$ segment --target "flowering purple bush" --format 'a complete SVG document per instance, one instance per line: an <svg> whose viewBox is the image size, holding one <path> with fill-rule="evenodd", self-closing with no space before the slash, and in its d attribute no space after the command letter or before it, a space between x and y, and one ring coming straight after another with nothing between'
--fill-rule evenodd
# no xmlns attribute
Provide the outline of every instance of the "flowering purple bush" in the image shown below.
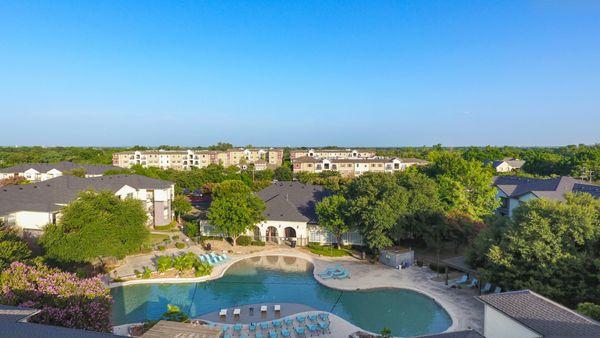
<svg viewBox="0 0 600 338"><path fill-rule="evenodd" d="M11 305L28 307L40 309L40 313L33 317L30 321L39 323L104 332L111 332L110 315L112 300L109 291L98 277L81 279L74 274L47 267L43 265L29 266L19 262L14 262L0 274L0 303Z"/></svg>

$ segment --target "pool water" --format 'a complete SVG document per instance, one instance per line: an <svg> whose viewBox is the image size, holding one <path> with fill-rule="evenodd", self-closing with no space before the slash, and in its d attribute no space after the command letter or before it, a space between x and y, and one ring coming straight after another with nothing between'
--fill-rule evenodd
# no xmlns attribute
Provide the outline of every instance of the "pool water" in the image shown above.
<svg viewBox="0 0 600 338"><path fill-rule="evenodd" d="M277 256L266 256L243 260L233 264L222 278L208 282L177 284L148 284L119 287L111 290L115 302L112 313L113 325L117 325L159 318L166 310L168 304L175 304L192 317L240 305L267 303L297 303L333 313L366 330L378 333L385 327L390 328L395 336L412 336L445 331L452 323L448 313L434 301L425 295L405 289L380 289L365 291L340 291L323 286L314 279L312 264L300 258Z"/></svg>

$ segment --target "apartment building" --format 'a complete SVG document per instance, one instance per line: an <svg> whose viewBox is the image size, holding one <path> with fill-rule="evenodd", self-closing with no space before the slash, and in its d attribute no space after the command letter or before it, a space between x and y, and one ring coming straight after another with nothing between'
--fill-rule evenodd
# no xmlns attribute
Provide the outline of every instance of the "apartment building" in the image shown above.
<svg viewBox="0 0 600 338"><path fill-rule="evenodd" d="M376 156L376 152L372 150L362 149L311 149L305 150L301 149L298 149L290 151L290 156L292 160L304 157L309 157L329 159L338 159L361 158L372 158Z"/></svg>
<svg viewBox="0 0 600 338"><path fill-rule="evenodd" d="M80 164L64 161L65 162L51 163L33 163L25 164L4 168L0 168L0 179L4 179L14 177L22 177L29 181L34 182L43 181L61 176L66 172L69 172L75 170L85 170L85 177L95 177L102 176L107 170L117 170L121 168L109 165L96 165Z"/></svg>
<svg viewBox="0 0 600 338"><path fill-rule="evenodd" d="M202 150L163 150L133 151L121 152L113 154L113 165L124 168L129 168L134 165L141 165L145 167L158 167L163 169L188 170L192 168L202 168L212 164L220 164L226 167L231 166L238 166L244 170L248 164L255 164L256 170L262 170L268 168L274 168L283 164L283 150L271 148L269 149L251 149L237 148L224 151Z"/></svg>
<svg viewBox="0 0 600 338"><path fill-rule="evenodd" d="M103 191L110 191L121 198L132 198L143 201L148 217L148 226L157 226L169 224L173 219L173 214L171 204L174 197L174 183L138 175L115 175L87 178L66 175L38 183L23 185L5 186L0 188L0 218L8 225L33 234L40 233L46 224L55 223L60 216L61 209L75 199L80 192L88 190Z"/></svg>
<svg viewBox="0 0 600 338"><path fill-rule="evenodd" d="M424 160L413 158L393 158L383 157L361 158L331 158L331 159L311 157L306 156L298 158L292 160L293 167L293 171L297 173L299 172L320 173L324 171L336 171L340 173L342 177L354 177L359 176L366 172L390 172L401 171L413 165L425 165L429 163Z"/></svg>

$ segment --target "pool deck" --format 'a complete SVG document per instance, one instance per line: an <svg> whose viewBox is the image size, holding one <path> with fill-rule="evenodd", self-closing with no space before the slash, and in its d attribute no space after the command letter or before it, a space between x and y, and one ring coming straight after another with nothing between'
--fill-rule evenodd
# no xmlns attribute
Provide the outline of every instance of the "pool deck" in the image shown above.
<svg viewBox="0 0 600 338"><path fill-rule="evenodd" d="M116 287L124 285L162 283L181 283L200 282L220 278L233 263L250 257L267 256L286 256L302 258L314 264L314 276L317 281L328 287L341 290L360 290L382 288L402 288L419 292L431 298L440 304L448 313L452 319L452 325L447 331L474 329L481 331L483 326L483 305L473 297L477 295L476 290L468 289L455 289L449 288L442 282L435 280L437 274L428 268L415 266L402 270L397 270L379 263L374 264L349 257L337 258L332 258L314 255L297 249L287 248L277 248L250 254L232 255L228 262L215 266L211 275L197 278L173 278L136 280L110 284L109 287ZM349 271L351 278L342 280L331 279L325 280L319 277L318 273L335 264L340 264ZM341 334L339 330L352 329L349 333L357 331L357 327L339 317L339 321L332 319L332 326L337 334ZM122 272L128 268L121 267ZM150 255L150 260L155 255Z"/></svg>

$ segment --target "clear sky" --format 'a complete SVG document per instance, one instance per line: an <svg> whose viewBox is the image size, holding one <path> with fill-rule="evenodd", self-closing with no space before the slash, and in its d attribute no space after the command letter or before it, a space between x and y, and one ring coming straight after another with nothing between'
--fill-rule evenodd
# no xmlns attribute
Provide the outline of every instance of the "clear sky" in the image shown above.
<svg viewBox="0 0 600 338"><path fill-rule="evenodd" d="M555 145L600 142L600 1L322 1L44 1L2 0L0 8L0 145L209 145L223 140L238 145L308 146L331 145L349 146L470 145Z"/></svg>

